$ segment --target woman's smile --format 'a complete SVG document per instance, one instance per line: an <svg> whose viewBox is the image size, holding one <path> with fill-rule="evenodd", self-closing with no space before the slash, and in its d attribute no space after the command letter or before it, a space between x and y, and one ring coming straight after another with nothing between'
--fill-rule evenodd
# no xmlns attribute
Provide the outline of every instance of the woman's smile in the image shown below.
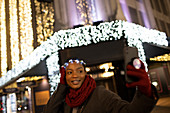
<svg viewBox="0 0 170 113"><path fill-rule="evenodd" d="M75 80L71 81L74 85L76 85L80 83L80 80Z"/></svg>

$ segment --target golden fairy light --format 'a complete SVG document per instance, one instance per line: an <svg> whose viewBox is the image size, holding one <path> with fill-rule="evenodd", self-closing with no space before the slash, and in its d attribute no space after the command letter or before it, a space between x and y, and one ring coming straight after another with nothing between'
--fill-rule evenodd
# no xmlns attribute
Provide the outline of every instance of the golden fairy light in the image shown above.
<svg viewBox="0 0 170 113"><path fill-rule="evenodd" d="M168 54L166 54L152 58L149 59L152 61L170 61L170 53Z"/></svg>
<svg viewBox="0 0 170 113"><path fill-rule="evenodd" d="M6 42L7 40L6 31L6 21L6 13L9 13L9 22L8 20L9 26L9 31L11 31L7 34L9 34L10 42L10 48L11 60L10 58L12 65L11 63L11 67L14 67L20 60L24 58L28 55L33 51L33 37L32 20L31 1L29 0L9 0L9 2L5 3L7 1L3 0L0 0L0 27L1 51L1 75L5 75L7 71L7 51L8 53L7 48ZM6 12L5 8L5 4L9 5L9 12Z"/></svg>
<svg viewBox="0 0 170 113"><path fill-rule="evenodd" d="M19 44L18 29L18 22L17 18L18 20L17 13L17 0L9 0L9 9L10 25L10 37L11 41L10 39L11 43L11 55L12 67L14 67L19 61Z"/></svg>
<svg viewBox="0 0 170 113"><path fill-rule="evenodd" d="M43 42L47 40L48 37L52 36L54 27L53 25L54 23L54 13L53 2L47 3L49 2L39 2L36 0L34 0L35 5L36 17L36 26L37 42L39 46L42 42Z"/></svg>
<svg viewBox="0 0 170 113"><path fill-rule="evenodd" d="M6 18L5 11L5 0L0 0L0 33L1 47L1 60L0 58L1 62L1 74L0 75L2 76L6 74L7 70L7 55L6 50L7 52L6 48L7 50L6 43L6 20L5 16Z"/></svg>
<svg viewBox="0 0 170 113"><path fill-rule="evenodd" d="M83 0L76 0L76 7L79 12L80 18L81 20L80 24L87 25L94 23L92 22L93 20L92 13L91 15L92 10L91 6L92 8L93 4L91 4L86 0L81 1Z"/></svg>
<svg viewBox="0 0 170 113"><path fill-rule="evenodd" d="M19 30L20 34L20 43L21 55L21 59L25 58L28 55L33 51L33 33L32 22L32 18L31 1L29 0L20 0L19 3L19 17L20 27L19 25L20 31Z"/></svg>

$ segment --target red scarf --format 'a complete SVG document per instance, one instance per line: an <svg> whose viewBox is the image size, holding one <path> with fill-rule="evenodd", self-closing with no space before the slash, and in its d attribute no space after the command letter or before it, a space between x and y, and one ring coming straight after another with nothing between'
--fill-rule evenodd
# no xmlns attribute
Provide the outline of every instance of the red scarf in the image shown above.
<svg viewBox="0 0 170 113"><path fill-rule="evenodd" d="M88 97L93 91L96 87L96 83L94 79L92 77L88 76L87 75L82 85L79 89L75 90L71 88L70 87L70 91L66 96L65 100L67 104L71 107L76 107L81 105Z"/></svg>

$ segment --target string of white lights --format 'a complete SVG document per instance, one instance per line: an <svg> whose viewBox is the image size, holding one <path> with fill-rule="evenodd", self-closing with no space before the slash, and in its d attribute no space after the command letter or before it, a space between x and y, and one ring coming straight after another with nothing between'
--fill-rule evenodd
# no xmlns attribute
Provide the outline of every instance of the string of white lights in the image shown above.
<svg viewBox="0 0 170 113"><path fill-rule="evenodd" d="M25 71L30 69L46 58L48 56L49 56L46 61L48 63L46 63L48 70L49 82L51 86L50 90L52 94L55 89L56 89L59 82L60 75L59 71L59 67L60 67L58 63L59 60L58 51L70 47L79 47L84 45L88 45L93 43L97 43L102 41L117 40L123 38L127 38L129 46L133 46L138 48L139 54L140 59L144 61L146 60L145 55L142 44L142 42L147 42L151 43L152 42L155 44L167 46L168 44L165 33L154 30L150 30L141 26L123 21L112 21L114 22L110 22L102 23L96 27L97 26L87 26L74 29L62 30L61 30L57 32L46 41L44 42L38 47L28 56L17 64L13 69L7 72L6 76L1 77L0 80L0 85L2 85L13 78L21 74ZM147 39L150 38L150 40Z"/></svg>
<svg viewBox="0 0 170 113"><path fill-rule="evenodd" d="M144 62L146 69L147 72L148 70L146 60L146 58L144 50L142 43L142 42L146 42L155 44L157 45L168 46L168 43L166 39L167 37L165 33L164 32L160 32L156 30L146 28L139 25L133 24L135 23L131 23L129 24L128 22L122 21L123 28L125 32L125 38L127 38L128 46L135 47L137 47L139 52L138 51L138 55L143 62Z"/></svg>

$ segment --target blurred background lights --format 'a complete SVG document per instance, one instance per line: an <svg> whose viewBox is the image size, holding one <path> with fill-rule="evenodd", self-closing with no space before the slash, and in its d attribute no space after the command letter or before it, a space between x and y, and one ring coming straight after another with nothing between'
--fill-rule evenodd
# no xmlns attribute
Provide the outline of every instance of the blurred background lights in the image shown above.
<svg viewBox="0 0 170 113"><path fill-rule="evenodd" d="M109 70L111 67L113 69L112 63L103 63L105 64L101 64L99 67L100 69L104 69L105 70L104 73L101 74L101 77L109 77L114 75L114 72L111 71L110 73Z"/></svg>
<svg viewBox="0 0 170 113"><path fill-rule="evenodd" d="M152 83L156 88L158 86L158 82L152 82Z"/></svg>
<svg viewBox="0 0 170 113"><path fill-rule="evenodd" d="M150 58L150 61L170 61L170 52L169 54L165 54L160 56L157 56L153 58Z"/></svg>
<svg viewBox="0 0 170 113"><path fill-rule="evenodd" d="M112 63L106 63L102 64L98 67L101 69L105 69L105 72L108 72L109 68L112 67Z"/></svg>
<svg viewBox="0 0 170 113"><path fill-rule="evenodd" d="M106 72L102 73L101 77L110 77L114 75L114 72Z"/></svg>
<svg viewBox="0 0 170 113"><path fill-rule="evenodd" d="M87 67L85 68L86 72L89 72L91 70L89 69L91 68Z"/></svg>

